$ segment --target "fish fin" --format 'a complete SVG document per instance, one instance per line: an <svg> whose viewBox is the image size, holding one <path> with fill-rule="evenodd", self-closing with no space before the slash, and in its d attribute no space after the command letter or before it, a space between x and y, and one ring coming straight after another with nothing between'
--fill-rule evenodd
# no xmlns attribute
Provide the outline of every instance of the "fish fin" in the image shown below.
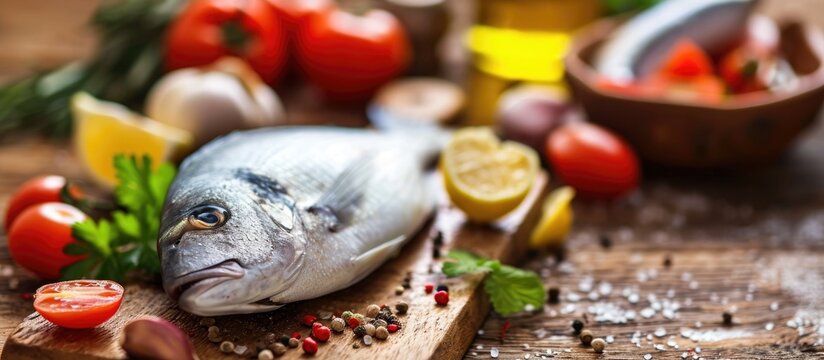
<svg viewBox="0 0 824 360"><path fill-rule="evenodd" d="M351 258L351 263L354 265L356 274L364 274L357 279L352 283L359 281L387 259L397 254L404 244L407 237L406 235L402 235L368 250L362 254ZM377 262L378 258L383 260Z"/></svg>
<svg viewBox="0 0 824 360"><path fill-rule="evenodd" d="M367 154L351 164L339 175L322 195L315 204L309 207L308 212L321 216L325 218L328 229L334 232L342 229L348 224L354 215L358 204L362 198L374 173L372 170L377 156L373 154Z"/></svg>

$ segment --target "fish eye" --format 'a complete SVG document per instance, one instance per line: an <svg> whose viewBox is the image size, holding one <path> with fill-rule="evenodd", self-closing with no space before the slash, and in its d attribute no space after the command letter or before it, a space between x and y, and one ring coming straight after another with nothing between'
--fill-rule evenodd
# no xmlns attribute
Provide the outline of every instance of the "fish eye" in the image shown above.
<svg viewBox="0 0 824 360"><path fill-rule="evenodd" d="M196 228L201 229L211 229L223 225L228 218L229 212L221 207L210 205L204 205L193 210L188 219L189 223Z"/></svg>

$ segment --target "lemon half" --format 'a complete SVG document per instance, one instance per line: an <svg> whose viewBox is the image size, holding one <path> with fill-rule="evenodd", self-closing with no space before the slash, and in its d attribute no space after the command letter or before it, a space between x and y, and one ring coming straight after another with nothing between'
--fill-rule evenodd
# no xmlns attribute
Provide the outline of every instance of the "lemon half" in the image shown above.
<svg viewBox="0 0 824 360"><path fill-rule="evenodd" d="M94 180L107 187L114 187L117 183L113 161L114 156L119 154L143 156L149 154L155 167L164 161L176 158L192 148L193 138L189 132L169 126L142 116L117 103L99 100L83 91L72 96L71 105L75 123L73 141L77 158Z"/></svg>
<svg viewBox="0 0 824 360"><path fill-rule="evenodd" d="M445 188L453 203L464 212L469 220L476 222L488 222L500 218L516 208L527 195L534 182L540 167L537 153L527 146L513 142L501 142L490 128L484 127L463 128L455 133L442 154L440 166L444 177Z"/></svg>
<svg viewBox="0 0 824 360"><path fill-rule="evenodd" d="M571 202L575 195L574 189L568 186L564 186L555 190L549 194L543 204L542 215L541 219L533 231L530 237L530 246L534 248L558 246L562 245L572 225L574 217L571 207Z"/></svg>

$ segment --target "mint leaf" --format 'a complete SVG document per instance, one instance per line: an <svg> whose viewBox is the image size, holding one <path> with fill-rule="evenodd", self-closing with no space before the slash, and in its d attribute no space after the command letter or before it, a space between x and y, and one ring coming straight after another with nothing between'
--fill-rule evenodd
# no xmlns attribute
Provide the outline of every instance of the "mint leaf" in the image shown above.
<svg viewBox="0 0 824 360"><path fill-rule="evenodd" d="M442 265L442 270L444 274L450 277L458 276L467 273L493 270L489 266L489 260L471 253L463 251L453 250L447 254L447 259L452 261L444 262Z"/></svg>
<svg viewBox="0 0 824 360"><path fill-rule="evenodd" d="M498 270L494 271L485 279L484 288L490 299L495 309L495 311L504 316L524 311L526 305L531 305L535 308L540 308L545 301L545 293L541 279L533 272L523 270L509 266L501 265Z"/></svg>
<svg viewBox="0 0 824 360"><path fill-rule="evenodd" d="M447 261L442 264L442 270L445 275L452 277L468 273L486 272L490 274L484 279L484 288L491 301L496 312L505 316L523 311L528 304L538 308L545 302L545 293L543 284L536 273L501 264L496 260L492 260L464 251L450 251L447 255Z"/></svg>

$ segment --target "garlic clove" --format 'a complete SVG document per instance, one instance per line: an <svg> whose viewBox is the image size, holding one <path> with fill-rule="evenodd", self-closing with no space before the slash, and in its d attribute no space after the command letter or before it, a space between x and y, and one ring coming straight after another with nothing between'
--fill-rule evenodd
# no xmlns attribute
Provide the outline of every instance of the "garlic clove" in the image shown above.
<svg viewBox="0 0 824 360"><path fill-rule="evenodd" d="M175 325L163 319L153 316L141 316L128 322L123 329L121 340L121 346L130 358L160 360L194 360L198 359L188 335Z"/></svg>

